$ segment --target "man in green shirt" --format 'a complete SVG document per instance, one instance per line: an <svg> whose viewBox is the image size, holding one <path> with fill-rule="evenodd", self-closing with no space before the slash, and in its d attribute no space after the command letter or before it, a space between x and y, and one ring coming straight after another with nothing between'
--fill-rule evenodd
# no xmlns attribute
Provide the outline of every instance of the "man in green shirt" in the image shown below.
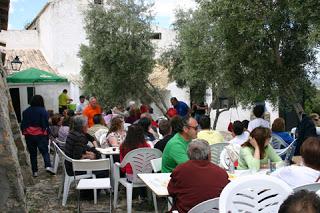
<svg viewBox="0 0 320 213"><path fill-rule="evenodd" d="M68 104L72 101L67 94L67 90L65 88L61 94L60 94L58 98L59 104L59 114L61 114L62 115L64 111L64 110L68 108Z"/></svg>
<svg viewBox="0 0 320 213"><path fill-rule="evenodd" d="M177 165L181 164L189 160L187 153L188 145L191 140L197 138L198 123L197 122L194 118L190 117L182 119L181 128L177 128L178 132L170 139L165 147L162 157L162 170L161 168L162 173L169 173L173 171Z"/></svg>

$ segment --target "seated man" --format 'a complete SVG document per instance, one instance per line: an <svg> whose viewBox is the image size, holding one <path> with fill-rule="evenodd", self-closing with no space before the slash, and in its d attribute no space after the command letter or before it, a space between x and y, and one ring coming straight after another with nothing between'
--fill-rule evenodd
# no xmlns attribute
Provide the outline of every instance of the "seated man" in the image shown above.
<svg viewBox="0 0 320 213"><path fill-rule="evenodd" d="M300 190L289 196L282 204L278 212L281 213L298 213L302 212L307 213L318 213L320 208L320 197L314 192L309 191L305 190Z"/></svg>
<svg viewBox="0 0 320 213"><path fill-rule="evenodd" d="M180 165L175 168L171 175L171 179L168 185L168 191L170 196L172 196L174 201L172 210L176 210L180 213L188 212L191 208L200 203L209 199L219 197L222 190L229 182L227 173L221 168L210 162L210 146L205 140L197 139L190 142L188 150L189 161Z"/></svg>
<svg viewBox="0 0 320 213"><path fill-rule="evenodd" d="M102 129L106 129L104 130L108 131L108 129L105 124L104 118L103 118L102 114L97 114L93 116L93 119L94 125L88 129L88 134L89 134L93 137L95 137L95 133L99 130ZM96 140L98 140L101 138L96 138Z"/></svg>
<svg viewBox="0 0 320 213"><path fill-rule="evenodd" d="M190 117L186 117L188 118L183 118L181 122L177 128L178 133L175 134L168 142L164 149L162 157L162 167L161 171L164 173L169 173L173 171L173 170L176 166L189 160L188 156L187 155L187 150L189 142L197 137L197 130L198 126L197 122L194 118Z"/></svg>
<svg viewBox="0 0 320 213"><path fill-rule="evenodd" d="M310 137L304 141L300 149L301 155L303 162L303 166L293 165L281 168L274 171L271 175L281 179L293 188L312 183L319 182L320 172L320 139L316 137Z"/></svg>
<svg viewBox="0 0 320 213"><path fill-rule="evenodd" d="M161 120L159 123L159 131L163 138L156 143L154 147L154 148L158 149L162 152L163 152L165 147L169 140L173 137L172 133L172 129L171 126L170 121L166 120Z"/></svg>
<svg viewBox="0 0 320 213"><path fill-rule="evenodd" d="M232 134L234 138L228 142L232 143L230 144L236 144L241 145L246 142L249 138L250 134L248 133L250 132L244 131L244 127L242 122L238 120L233 123L233 127Z"/></svg>
<svg viewBox="0 0 320 213"><path fill-rule="evenodd" d="M201 128L201 131L198 132L197 138L200 139L206 140L211 146L211 144L220 143L224 141L224 140L223 136L217 131L211 130L210 127L210 117L206 115L203 116L202 115L199 121L199 124Z"/></svg>

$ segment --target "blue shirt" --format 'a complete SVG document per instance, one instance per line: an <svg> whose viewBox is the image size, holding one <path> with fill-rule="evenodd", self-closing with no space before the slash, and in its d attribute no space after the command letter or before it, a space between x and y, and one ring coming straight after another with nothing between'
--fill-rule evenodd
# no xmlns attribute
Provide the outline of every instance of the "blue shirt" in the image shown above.
<svg viewBox="0 0 320 213"><path fill-rule="evenodd" d="M183 117L187 115L189 110L189 107L188 106L185 102L179 101L178 102L174 107L177 111L178 115L182 116Z"/></svg>
<svg viewBox="0 0 320 213"><path fill-rule="evenodd" d="M273 131L272 134L275 134L282 138L287 144L291 144L292 143L294 139L290 136L288 132L277 132Z"/></svg>

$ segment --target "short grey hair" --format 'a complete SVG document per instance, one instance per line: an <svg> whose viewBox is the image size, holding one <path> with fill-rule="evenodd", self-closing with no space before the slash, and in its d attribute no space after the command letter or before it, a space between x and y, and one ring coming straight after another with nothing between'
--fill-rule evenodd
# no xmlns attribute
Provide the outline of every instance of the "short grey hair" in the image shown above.
<svg viewBox="0 0 320 213"><path fill-rule="evenodd" d="M87 120L88 121L87 117L86 117L82 115L76 115L78 116L74 116L73 119L73 125L72 127L74 128L72 128L74 131L81 132L83 131L83 126L84 128L87 124Z"/></svg>
<svg viewBox="0 0 320 213"><path fill-rule="evenodd" d="M209 160L210 152L210 147L207 141L202 139L194 139L196 140L192 140L192 142L190 142L188 147L188 151L187 153L190 160Z"/></svg>

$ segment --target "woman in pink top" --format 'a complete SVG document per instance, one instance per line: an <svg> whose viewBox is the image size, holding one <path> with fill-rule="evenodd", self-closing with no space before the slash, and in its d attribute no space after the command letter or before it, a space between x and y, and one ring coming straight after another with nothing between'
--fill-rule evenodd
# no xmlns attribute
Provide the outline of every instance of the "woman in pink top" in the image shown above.
<svg viewBox="0 0 320 213"><path fill-rule="evenodd" d="M135 149L140 148L150 147L150 145L145 141L143 128L141 126L137 125L130 125L128 129L127 135L124 141L120 146L120 161L121 163L127 153ZM128 180L131 180L133 172L130 164L127 164L123 169L122 167L122 172L125 172Z"/></svg>
<svg viewBox="0 0 320 213"><path fill-rule="evenodd" d="M118 116L113 118L112 117L111 124L109 131L108 131L106 139L108 146L113 147L118 147L122 144L125 139L126 135L126 133L124 129L124 122L123 118Z"/></svg>

